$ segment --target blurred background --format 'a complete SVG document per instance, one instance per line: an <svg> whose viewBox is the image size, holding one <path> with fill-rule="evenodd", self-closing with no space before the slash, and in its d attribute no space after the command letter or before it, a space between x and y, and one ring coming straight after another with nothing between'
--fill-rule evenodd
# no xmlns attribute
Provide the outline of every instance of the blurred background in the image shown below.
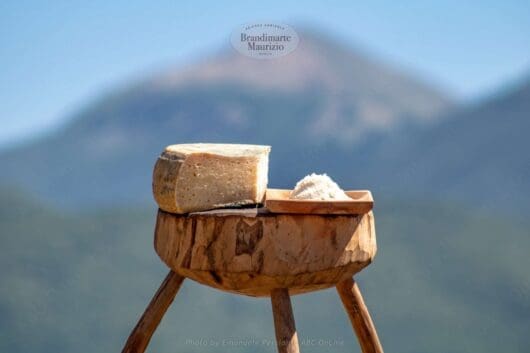
<svg viewBox="0 0 530 353"><path fill-rule="evenodd" d="M530 224L527 217L530 204L530 9L525 1L363 2L268 1L255 2L147 2L133 1L49 2L3 1L0 8L0 352L118 352L167 271L152 248L156 206L151 196L151 174L154 161L167 144L190 142L224 142L272 144L269 186L291 189L296 181L310 172L326 172L345 189L372 189L375 199L379 252L373 264L356 276L387 352L529 352L530 344ZM232 296L187 281L152 340L150 352L276 352L269 300ZM331 289L292 298L303 352L359 352L356 340L335 291ZM258 60L242 56L230 46L229 36L240 24L267 20L291 25L301 38L297 50L282 58Z"/></svg>

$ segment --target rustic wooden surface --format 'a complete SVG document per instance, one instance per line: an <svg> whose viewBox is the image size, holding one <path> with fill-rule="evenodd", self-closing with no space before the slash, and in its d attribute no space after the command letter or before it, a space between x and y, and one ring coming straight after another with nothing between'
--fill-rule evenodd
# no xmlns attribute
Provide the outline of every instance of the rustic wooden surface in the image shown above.
<svg viewBox="0 0 530 353"><path fill-rule="evenodd" d="M132 331L121 353L143 353L145 350L154 332L158 326L168 308L173 301L184 279L184 277L172 271L170 271L147 307L137 324Z"/></svg>
<svg viewBox="0 0 530 353"><path fill-rule="evenodd" d="M204 212L186 215L172 214L159 210L155 234L155 250L163 261L175 272L204 284L226 291L253 296L269 296L272 288L288 288L290 294L297 294L333 286L346 279L370 264L376 252L376 242L373 212L362 215L318 215L270 214L244 210L239 214L219 214Z"/></svg>
<svg viewBox="0 0 530 353"><path fill-rule="evenodd" d="M358 286L354 280L350 278L339 283L336 287L342 302L351 322L353 328L356 334L363 353L383 353L383 349L379 340L375 327L365 304Z"/></svg>
<svg viewBox="0 0 530 353"><path fill-rule="evenodd" d="M344 191L353 200L313 200L291 199L289 197L292 190L278 189L267 189L265 197L265 205L268 210L273 213L292 214L365 214L372 210L374 202L371 192L367 190Z"/></svg>
<svg viewBox="0 0 530 353"><path fill-rule="evenodd" d="M277 348L279 353L299 353L299 344L295 324L291 303L288 290L284 288L271 289L271 300L276 338Z"/></svg>

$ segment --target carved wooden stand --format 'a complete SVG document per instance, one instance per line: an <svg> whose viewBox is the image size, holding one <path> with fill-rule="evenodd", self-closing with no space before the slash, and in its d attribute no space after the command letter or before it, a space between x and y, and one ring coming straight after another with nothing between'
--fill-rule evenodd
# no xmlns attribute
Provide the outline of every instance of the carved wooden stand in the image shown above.
<svg viewBox="0 0 530 353"><path fill-rule="evenodd" d="M263 209L221 210L180 215L159 211L155 233L155 250L171 270L158 290L130 335L122 352L143 353L160 321L175 297L185 277L215 288L234 293L259 297L267 296L271 299L277 346L279 353L299 353L299 346L291 304L290 295L303 293L335 286L357 336L363 353L383 352L373 323L358 287L352 276L370 263L376 252L376 244L373 212L362 215L320 215L272 214Z"/></svg>

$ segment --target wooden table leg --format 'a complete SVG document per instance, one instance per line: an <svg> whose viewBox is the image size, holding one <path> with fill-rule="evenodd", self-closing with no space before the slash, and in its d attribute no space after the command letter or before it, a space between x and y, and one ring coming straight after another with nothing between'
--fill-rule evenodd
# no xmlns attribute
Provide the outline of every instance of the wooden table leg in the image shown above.
<svg viewBox="0 0 530 353"><path fill-rule="evenodd" d="M363 353L383 353L383 349L379 340L376 330L361 294L359 288L353 278L340 282L336 287L345 309L348 315L354 330L356 334Z"/></svg>
<svg viewBox="0 0 530 353"><path fill-rule="evenodd" d="M271 298L274 322L278 353L299 353L299 345L291 303L288 289L282 288L271 290Z"/></svg>
<svg viewBox="0 0 530 353"><path fill-rule="evenodd" d="M154 296L136 325L132 331L121 353L143 353L145 350L153 334L163 317L168 308L173 301L184 279L185 278L172 271L170 271Z"/></svg>

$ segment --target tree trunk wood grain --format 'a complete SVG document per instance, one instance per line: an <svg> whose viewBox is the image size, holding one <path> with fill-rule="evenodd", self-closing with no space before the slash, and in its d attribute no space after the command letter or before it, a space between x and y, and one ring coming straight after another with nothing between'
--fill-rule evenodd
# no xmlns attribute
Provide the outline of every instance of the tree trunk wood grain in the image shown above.
<svg viewBox="0 0 530 353"><path fill-rule="evenodd" d="M363 353L383 353L383 349L380 342L375 328L358 286L354 280L350 278L339 283L336 287L342 302L351 322L353 328L356 334Z"/></svg>
<svg viewBox="0 0 530 353"><path fill-rule="evenodd" d="M145 350L154 332L158 326L168 308L173 301L184 279L184 277L172 271L170 271L154 296L141 317L137 324L132 331L121 353L143 353Z"/></svg>
<svg viewBox="0 0 530 353"><path fill-rule="evenodd" d="M256 210L237 210L231 209L182 215L169 213L159 210L155 232L155 250L164 263L177 273L203 284L225 291L252 296L269 296L272 288L287 288L291 295L332 287L341 281L351 277L371 262L377 251L373 212L360 215L324 215L260 213Z"/></svg>
<svg viewBox="0 0 530 353"><path fill-rule="evenodd" d="M280 353L299 353L299 345L291 303L288 290L284 288L279 288L271 290L271 299L274 322L276 339L278 351Z"/></svg>

